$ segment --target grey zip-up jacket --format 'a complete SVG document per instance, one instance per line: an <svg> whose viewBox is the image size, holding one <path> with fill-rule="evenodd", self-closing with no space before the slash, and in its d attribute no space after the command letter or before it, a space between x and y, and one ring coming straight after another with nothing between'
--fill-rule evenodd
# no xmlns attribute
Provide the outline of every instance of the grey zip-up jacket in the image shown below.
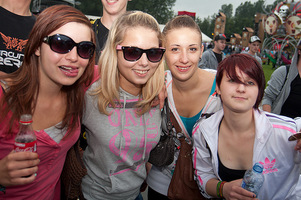
<svg viewBox="0 0 301 200"><path fill-rule="evenodd" d="M198 67L202 69L213 69L217 70L218 64L219 64L215 55L213 51L213 49L209 49L205 51L202 56L201 61L200 59ZM222 60L225 59L225 56L223 52L222 53Z"/></svg>
<svg viewBox="0 0 301 200"><path fill-rule="evenodd" d="M298 60L298 52L296 47L295 53L292 59L292 62L290 66L288 74L287 73L286 66L282 66L276 69L271 76L264 93L264 96L262 101L262 105L266 104L271 106L271 112L276 114L280 114L283 105L290 93L291 89L291 83L296 77L299 73L298 72L297 66ZM286 76L287 80L285 81Z"/></svg>

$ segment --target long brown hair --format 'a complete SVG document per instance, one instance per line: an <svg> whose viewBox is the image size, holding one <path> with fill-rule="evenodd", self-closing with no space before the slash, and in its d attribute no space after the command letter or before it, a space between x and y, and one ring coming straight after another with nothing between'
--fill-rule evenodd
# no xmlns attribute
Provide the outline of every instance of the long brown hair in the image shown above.
<svg viewBox="0 0 301 200"><path fill-rule="evenodd" d="M9 80L8 85L9 87L6 92L0 103L1 109L2 111L0 120L3 120L8 113L12 110L12 117L10 120L10 125L9 132L11 132L12 125L15 120L19 120L21 115L25 113L33 114L36 106L40 80L39 73L38 55L37 57L34 52L40 47L43 41L43 38L64 25L70 22L75 22L83 24L87 26L91 29L91 34L92 42L95 43L94 33L91 27L91 25L87 17L81 12L73 7L64 5L55 5L46 9L38 16L35 24L30 34L26 48L25 49L23 65L16 72L4 76L0 76L0 79L5 79ZM93 77L95 59L95 55L90 59L88 65L83 74L73 85L67 86L63 86L61 90L66 93L66 111L60 129L68 125L72 132L79 124L78 117L82 117L84 102L84 86L90 85Z"/></svg>

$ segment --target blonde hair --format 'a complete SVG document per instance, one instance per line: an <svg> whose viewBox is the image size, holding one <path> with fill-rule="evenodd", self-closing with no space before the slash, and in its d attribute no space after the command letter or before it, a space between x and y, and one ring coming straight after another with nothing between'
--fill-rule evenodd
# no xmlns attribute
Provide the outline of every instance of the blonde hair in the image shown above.
<svg viewBox="0 0 301 200"><path fill-rule="evenodd" d="M129 28L142 27L155 31L159 40L159 46L162 47L162 34L159 25L155 19L155 18L148 14L140 11L131 11L125 13L115 20L110 30L105 47L100 57L98 64L100 69L101 77L101 83L92 94L98 96L98 106L100 112L109 115L108 110L107 112L106 107L110 104L115 108L116 106L114 101L119 100L119 92L120 88L119 75L119 71L117 67L117 53L116 46L122 43L126 32ZM151 108L151 104L154 99L160 92L164 84L164 65L162 59L158 64L157 68L153 75L142 88L141 97L143 98L136 104L137 110L137 114L141 115L146 112Z"/></svg>

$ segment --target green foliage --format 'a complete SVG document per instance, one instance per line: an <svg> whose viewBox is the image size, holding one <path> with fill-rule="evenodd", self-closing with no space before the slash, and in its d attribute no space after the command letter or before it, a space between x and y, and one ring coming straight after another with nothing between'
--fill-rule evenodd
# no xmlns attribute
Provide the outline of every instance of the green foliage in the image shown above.
<svg viewBox="0 0 301 200"><path fill-rule="evenodd" d="M127 10L138 10L146 12L150 14L155 17L160 24L164 24L175 15L172 9L172 8L175 4L176 0L146 0L148 1L142 0L132 0L134 1L129 1L128 4ZM80 0L81 4L81 5L77 6L77 8L87 15L91 15L102 16L102 7L101 0Z"/></svg>
<svg viewBox="0 0 301 200"><path fill-rule="evenodd" d="M84 14L88 15L101 16L102 14L102 5L101 0L80 0L80 5L76 6L77 9L81 10Z"/></svg>
<svg viewBox="0 0 301 200"><path fill-rule="evenodd" d="M201 19L197 17L196 22L199 26L202 32L212 38L213 36L212 34L214 30L215 22L215 14L214 16L205 18L206 19L202 20Z"/></svg>
<svg viewBox="0 0 301 200"><path fill-rule="evenodd" d="M175 4L176 0L147 0L149 1L141 0L134 0L131 2L129 2L128 6L128 10L140 10L148 13L155 17L160 24L166 24L168 20L172 18L174 15L172 8Z"/></svg>
<svg viewBox="0 0 301 200"><path fill-rule="evenodd" d="M223 4L219 10L206 18L202 19L196 17L196 21L200 27L202 31L208 36L213 37L212 32L213 34L215 23L215 19L218 12L223 12L227 16L225 30L225 34L229 36L234 33L242 34L243 27L250 27L254 29L254 17L256 13L270 13L273 8L283 0L275 0L274 5L264 5L265 0L259 0L253 3L250 1L243 2L238 6L234 12L232 4ZM164 24L175 15L175 14L172 8L175 4L176 0L133 0L128 2L128 10L140 10L148 13L154 16L160 24ZM76 7L84 13L90 15L102 16L102 7L101 0L76 0L82 3Z"/></svg>
<svg viewBox="0 0 301 200"><path fill-rule="evenodd" d="M233 18L232 17L233 11L233 6L232 4L228 4L227 6L227 4L223 4L221 7L220 12L222 12L226 15L227 19Z"/></svg>

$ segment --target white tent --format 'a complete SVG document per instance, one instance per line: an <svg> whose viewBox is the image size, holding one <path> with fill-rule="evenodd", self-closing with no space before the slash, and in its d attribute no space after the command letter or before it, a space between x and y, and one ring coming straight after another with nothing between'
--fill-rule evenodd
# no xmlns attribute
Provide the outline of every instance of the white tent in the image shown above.
<svg viewBox="0 0 301 200"><path fill-rule="evenodd" d="M211 42L212 40L212 39L203 33L202 34L202 41L205 42Z"/></svg>

